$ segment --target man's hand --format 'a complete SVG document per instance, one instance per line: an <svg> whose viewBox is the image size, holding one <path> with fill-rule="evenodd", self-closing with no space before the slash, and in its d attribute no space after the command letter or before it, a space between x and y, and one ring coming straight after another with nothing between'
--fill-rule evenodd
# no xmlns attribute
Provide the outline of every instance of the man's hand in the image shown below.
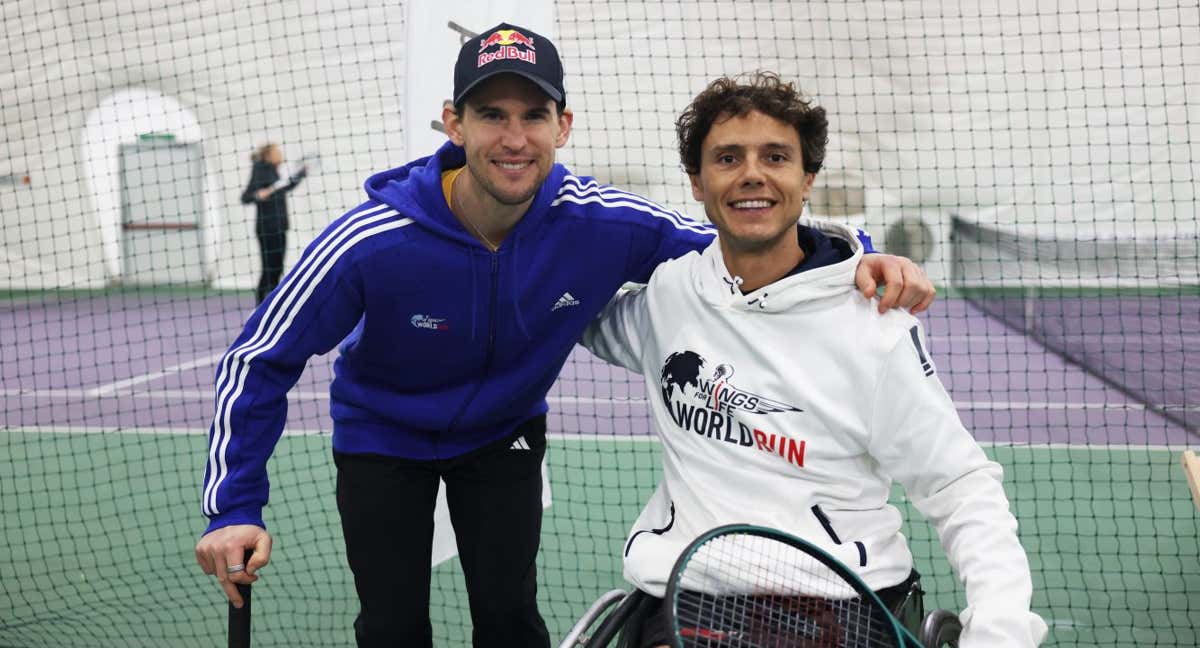
<svg viewBox="0 0 1200 648"><path fill-rule="evenodd" d="M202 536L195 549L196 560L205 573L216 577L231 603L237 608L242 608L243 602L235 584L251 584L258 580L257 570L269 563L272 544L271 536L261 527L254 525L233 525L215 530ZM246 549L253 549L253 555L247 563L243 564Z"/></svg>
<svg viewBox="0 0 1200 648"><path fill-rule="evenodd" d="M884 294L880 299L878 306L879 312L883 313L890 309L900 307L908 309L913 315L926 310L935 299L936 290L921 268L908 258L877 253L864 255L856 271L856 286L868 300L874 297L880 284L885 286Z"/></svg>
<svg viewBox="0 0 1200 648"><path fill-rule="evenodd" d="M257 201L261 202L266 200L273 194L274 190L273 188L263 188L265 189L260 189L255 192L255 197Z"/></svg>

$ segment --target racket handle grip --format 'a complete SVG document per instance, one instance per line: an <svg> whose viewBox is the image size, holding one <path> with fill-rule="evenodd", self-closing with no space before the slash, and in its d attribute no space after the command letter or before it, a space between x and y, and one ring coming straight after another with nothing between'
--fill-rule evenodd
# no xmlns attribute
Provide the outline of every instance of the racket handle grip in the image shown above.
<svg viewBox="0 0 1200 648"><path fill-rule="evenodd" d="M235 608L231 602L228 607L228 648L251 648L251 584L235 584L243 603L242 608ZM244 557L244 564L248 564L252 555L253 550L246 550Z"/></svg>

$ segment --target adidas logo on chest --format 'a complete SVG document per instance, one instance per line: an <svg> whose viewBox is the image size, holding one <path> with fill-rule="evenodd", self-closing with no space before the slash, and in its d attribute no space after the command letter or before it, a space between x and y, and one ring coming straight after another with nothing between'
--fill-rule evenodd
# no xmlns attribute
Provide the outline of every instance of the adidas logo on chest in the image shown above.
<svg viewBox="0 0 1200 648"><path fill-rule="evenodd" d="M563 294L556 302L552 308L552 312L567 307L578 306L581 302L568 291L563 293Z"/></svg>

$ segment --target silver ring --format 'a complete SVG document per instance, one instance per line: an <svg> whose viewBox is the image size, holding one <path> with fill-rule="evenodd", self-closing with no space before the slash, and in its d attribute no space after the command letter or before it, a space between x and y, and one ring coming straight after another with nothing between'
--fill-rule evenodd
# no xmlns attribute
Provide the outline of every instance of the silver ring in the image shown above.
<svg viewBox="0 0 1200 648"><path fill-rule="evenodd" d="M245 571L245 565L241 563L233 565L229 566L226 569L227 574L233 574Z"/></svg>

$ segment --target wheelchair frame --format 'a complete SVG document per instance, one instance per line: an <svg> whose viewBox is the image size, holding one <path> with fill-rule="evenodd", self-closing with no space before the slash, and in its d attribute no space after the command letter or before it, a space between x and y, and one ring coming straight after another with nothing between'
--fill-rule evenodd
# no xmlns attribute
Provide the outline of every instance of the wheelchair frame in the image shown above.
<svg viewBox="0 0 1200 648"><path fill-rule="evenodd" d="M620 634L621 638L617 648L640 648L628 644L628 636L638 636L638 632L626 633L626 625L639 624L644 620L633 613L651 597L638 589L628 592L619 588L607 592L594 602L573 626L558 648L605 648ZM940 609L924 614L923 603L923 592L917 582L894 612L903 625L917 638L923 648L956 648L962 627L957 615L947 610ZM592 635L586 634L597 620L604 616L604 620ZM613 612L603 616L611 608ZM919 624L913 624L919 618Z"/></svg>

